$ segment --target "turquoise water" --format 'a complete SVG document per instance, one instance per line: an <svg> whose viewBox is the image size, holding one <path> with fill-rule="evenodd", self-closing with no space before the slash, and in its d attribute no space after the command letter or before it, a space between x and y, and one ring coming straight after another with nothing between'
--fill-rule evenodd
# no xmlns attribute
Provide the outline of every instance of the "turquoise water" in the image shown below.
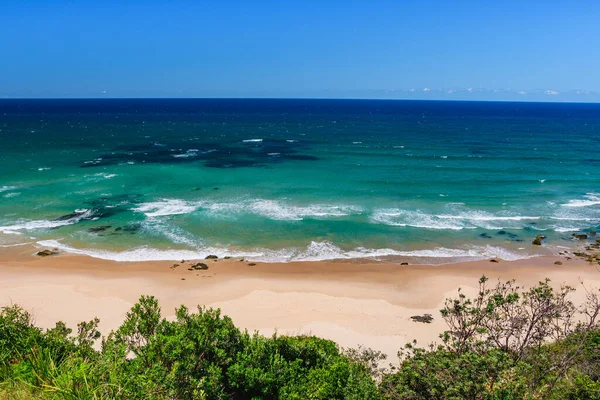
<svg viewBox="0 0 600 400"><path fill-rule="evenodd" d="M243 256L253 260L284 261L372 257L389 261L441 262L492 257L514 259L549 253L572 244L571 233L600 229L600 104L568 104L340 100L0 100L0 246L31 242L104 258L122 260L199 258L208 254ZM543 247L531 246L531 239L540 233L548 237Z"/></svg>

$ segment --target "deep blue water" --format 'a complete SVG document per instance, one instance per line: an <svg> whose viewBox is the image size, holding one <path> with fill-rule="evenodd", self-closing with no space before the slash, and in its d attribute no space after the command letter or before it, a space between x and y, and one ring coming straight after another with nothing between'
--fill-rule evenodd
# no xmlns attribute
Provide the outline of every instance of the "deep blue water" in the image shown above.
<svg viewBox="0 0 600 400"><path fill-rule="evenodd" d="M342 100L173 99L115 100L0 100L0 246L34 242L114 260L199 258L208 254L245 256L261 260L294 260L348 258L371 256L391 261L407 260L429 262L497 256L510 259L554 252L573 243L570 234L600 229L600 104ZM542 248L530 244L537 234L549 236Z"/></svg>

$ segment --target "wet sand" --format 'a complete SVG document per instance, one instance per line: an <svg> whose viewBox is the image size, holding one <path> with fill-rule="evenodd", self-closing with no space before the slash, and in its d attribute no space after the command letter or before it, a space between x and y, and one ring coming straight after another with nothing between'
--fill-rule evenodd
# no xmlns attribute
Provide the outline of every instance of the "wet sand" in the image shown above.
<svg viewBox="0 0 600 400"><path fill-rule="evenodd" d="M578 259L567 260L561 256L493 263L489 260L441 265L404 265L362 260L331 262L261 263L252 266L238 259L222 260L200 260L210 267L204 271L188 271L189 261L173 269L173 262L116 262L63 253L54 256L38 257L33 255L38 249L28 245L0 249L0 306L17 303L33 312L38 325L48 328L61 319L73 328L78 321L99 317L103 334L118 327L129 309L142 294L150 294L158 297L165 317L173 316L175 307L183 303L191 308L201 305L220 308L239 327L269 335L276 331L282 334L312 334L334 340L343 347L367 346L387 353L391 362L396 361L396 352L406 343L416 339L422 346L435 340L446 327L439 314L445 298L456 295L456 291L460 286L469 294L474 294L479 276L484 274L492 280L516 279L521 284L530 286L547 277L557 286L564 283L579 287L582 280L586 286L600 287L600 272L597 267ZM413 322L410 316L432 313L434 319L431 324ZM579 289L573 298L578 301L583 298L583 290Z"/></svg>

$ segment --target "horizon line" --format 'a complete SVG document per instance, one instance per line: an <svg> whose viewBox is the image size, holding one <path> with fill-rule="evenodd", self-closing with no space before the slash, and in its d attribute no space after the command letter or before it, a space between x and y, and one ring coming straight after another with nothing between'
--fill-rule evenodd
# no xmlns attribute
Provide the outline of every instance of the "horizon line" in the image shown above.
<svg viewBox="0 0 600 400"><path fill-rule="evenodd" d="M474 103L478 102L495 103L543 103L596 104L600 104L600 100L585 101L563 100L529 100L523 99L519 100L493 99L423 99L401 98L364 98L358 97L354 98L348 97L255 97L80 97L75 96L71 97L0 97L0 101L7 100L13 101L24 100L310 100L314 101L325 100L348 101L404 101L427 102L469 102Z"/></svg>

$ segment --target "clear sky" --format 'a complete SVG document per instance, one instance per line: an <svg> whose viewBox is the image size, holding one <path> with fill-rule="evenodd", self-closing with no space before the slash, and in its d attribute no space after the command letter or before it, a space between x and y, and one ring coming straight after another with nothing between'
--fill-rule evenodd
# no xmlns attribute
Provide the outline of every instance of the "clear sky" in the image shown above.
<svg viewBox="0 0 600 400"><path fill-rule="evenodd" d="M302 97L401 98L574 101L600 101L600 1L501 0L340 1L336 0L302 1L134 1L91 0L71 1L24 1L0 0L0 97Z"/></svg>

